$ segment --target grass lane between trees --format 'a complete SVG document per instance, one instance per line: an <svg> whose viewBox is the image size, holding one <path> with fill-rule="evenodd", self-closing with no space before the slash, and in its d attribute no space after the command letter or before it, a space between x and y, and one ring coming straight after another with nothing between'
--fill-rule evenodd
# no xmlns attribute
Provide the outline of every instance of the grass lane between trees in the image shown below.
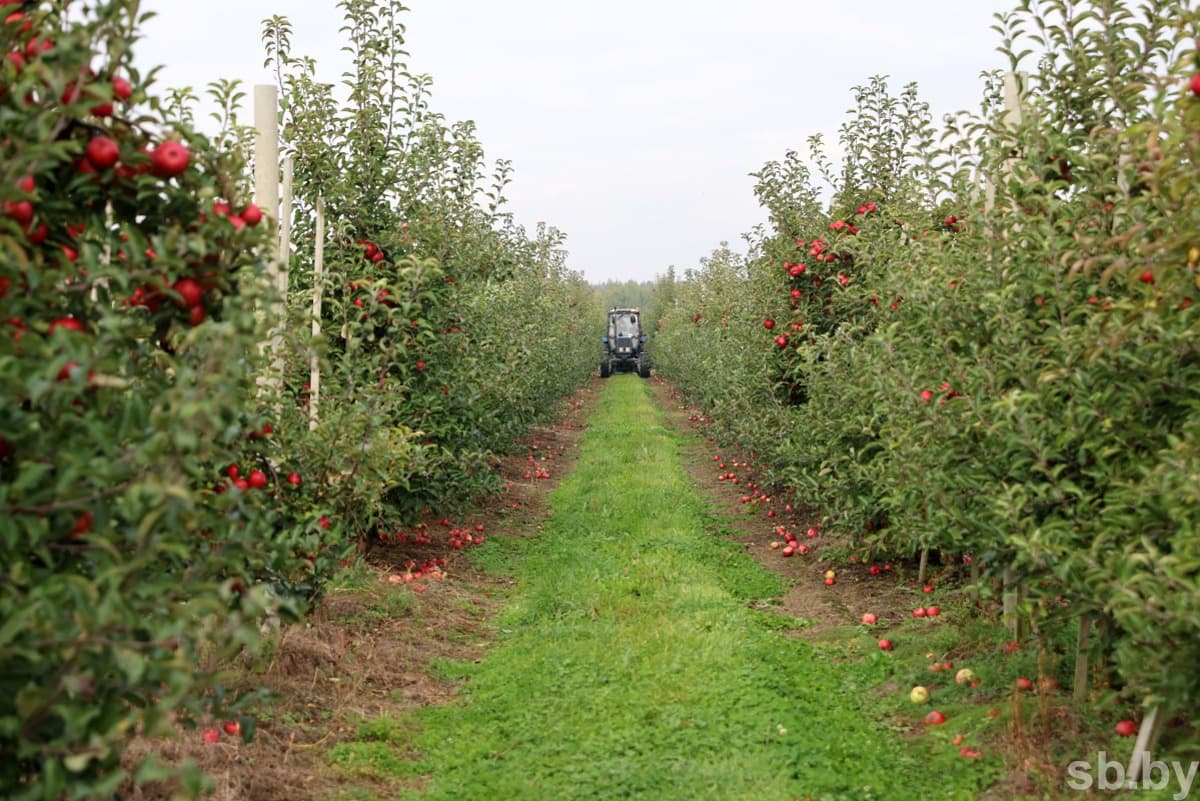
<svg viewBox="0 0 1200 801"><path fill-rule="evenodd" d="M403 797L426 799L754 799L971 798L995 776L986 766L898 733L872 716L874 689L889 677L886 654L855 660L784 635L784 617L754 609L750 601L779 595L782 584L728 539L680 464L680 437L668 429L647 382L624 376L606 382L582 446L578 465L551 496L551 516L540 535L528 538L494 538L476 554L489 569L508 573L517 581L508 605L497 621L500 634L489 656L476 663L445 663L445 673L465 680L460 704L421 709L408 719L366 721L354 741L337 746L332 761L345 769L429 779Z"/></svg>

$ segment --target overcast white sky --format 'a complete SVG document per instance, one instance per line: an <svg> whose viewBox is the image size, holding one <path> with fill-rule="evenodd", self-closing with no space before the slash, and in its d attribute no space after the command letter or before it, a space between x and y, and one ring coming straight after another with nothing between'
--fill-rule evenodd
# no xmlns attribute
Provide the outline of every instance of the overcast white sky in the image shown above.
<svg viewBox="0 0 1200 801"><path fill-rule="evenodd" d="M512 159L515 171L508 209L530 230L543 220L566 232L571 266L591 280L650 280L670 266L693 267L724 240L741 250L741 235L766 218L753 197L751 172L820 131L832 142L852 102L850 89L876 75L887 75L894 92L914 80L936 115L979 106L981 71L1004 66L991 25L994 12L1011 10L1017 0L721 0L608 0L599 3L552 0L411 0L406 44L410 70L434 77L433 106L452 120L473 119L489 159ZM315 57L323 80L336 83L346 64L337 32L342 18L335 0L143 0L142 10L155 12L136 51L140 68L163 64L158 86L202 86L216 78L240 78L248 84L272 82L262 67L261 20L280 13L294 23L293 54Z"/></svg>

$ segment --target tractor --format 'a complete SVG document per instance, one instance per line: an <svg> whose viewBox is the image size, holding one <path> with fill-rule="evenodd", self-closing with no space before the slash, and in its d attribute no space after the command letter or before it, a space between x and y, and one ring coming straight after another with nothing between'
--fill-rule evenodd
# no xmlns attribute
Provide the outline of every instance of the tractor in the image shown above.
<svg viewBox="0 0 1200 801"><path fill-rule="evenodd" d="M646 335L642 330L640 310L635 308L613 308L608 313L608 325L607 334L601 338L606 350L600 364L600 374L602 378L607 378L615 372L629 372L636 371L641 378L650 378L651 368L649 357L645 351Z"/></svg>

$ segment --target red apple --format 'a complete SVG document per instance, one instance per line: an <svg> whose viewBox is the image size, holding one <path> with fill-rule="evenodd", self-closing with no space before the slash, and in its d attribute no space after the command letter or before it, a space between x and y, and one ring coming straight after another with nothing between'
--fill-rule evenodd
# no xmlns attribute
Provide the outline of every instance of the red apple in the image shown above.
<svg viewBox="0 0 1200 801"><path fill-rule="evenodd" d="M80 367L79 363L75 361L67 361L57 373L56 378L59 381L67 381L71 379L73 375Z"/></svg>
<svg viewBox="0 0 1200 801"><path fill-rule="evenodd" d="M56 320L51 323L48 329L48 334L53 334L55 330L61 329L69 331L81 333L85 331L83 324L75 318L71 317L64 317Z"/></svg>
<svg viewBox="0 0 1200 801"><path fill-rule="evenodd" d="M151 173L157 177L166 178L174 177L185 171L189 163L190 155L187 146L181 142L173 140L161 142L150 154Z"/></svg>
<svg viewBox="0 0 1200 801"><path fill-rule="evenodd" d="M915 618L922 618L926 617L927 612L925 608L919 607L912 611L912 616Z"/></svg>
<svg viewBox="0 0 1200 801"><path fill-rule="evenodd" d="M889 639L882 639L878 641L878 646L880 650L890 651L894 648L892 641Z"/></svg>
<svg viewBox="0 0 1200 801"><path fill-rule="evenodd" d="M252 227L257 225L261 222L263 215L261 208L251 202L242 211L240 215L245 224Z"/></svg>
<svg viewBox="0 0 1200 801"><path fill-rule="evenodd" d="M866 613L862 615L861 622L865 625L875 625L877 622L877 616L873 613Z"/></svg>
<svg viewBox="0 0 1200 801"><path fill-rule="evenodd" d="M20 200L18 201L4 201L3 206L3 211L5 215L12 219L20 225L24 226L28 225L32 222L35 211L32 202L28 200Z"/></svg>
<svg viewBox="0 0 1200 801"><path fill-rule="evenodd" d="M184 277L177 280L172 284L172 288L181 298L175 302L182 307L191 309L200 305L203 299L203 289L199 283L194 279L189 277Z"/></svg>
<svg viewBox="0 0 1200 801"><path fill-rule="evenodd" d="M26 234L28 241L33 244L39 245L45 242L49 234L49 229L45 222L41 221L37 226L31 229L27 229Z"/></svg>
<svg viewBox="0 0 1200 801"><path fill-rule="evenodd" d="M220 734L218 730L214 728L209 728L202 731L201 735L203 743L210 744L217 744L220 740Z"/></svg>
<svg viewBox="0 0 1200 801"><path fill-rule="evenodd" d="M1020 691L1032 691L1034 687L1034 683L1027 678L1023 677L1016 678L1015 685L1016 689Z"/></svg>
<svg viewBox="0 0 1200 801"><path fill-rule="evenodd" d="M241 730L240 722L236 720L228 720L223 723L223 729L225 733L231 736L240 736Z"/></svg>
<svg viewBox="0 0 1200 801"><path fill-rule="evenodd" d="M247 479L249 487L259 489L267 486L268 482L266 474L260 470L252 470Z"/></svg>
<svg viewBox="0 0 1200 801"><path fill-rule="evenodd" d="M927 617L937 617L940 613L940 609L937 605L933 605L925 608L925 613Z"/></svg>
<svg viewBox="0 0 1200 801"><path fill-rule="evenodd" d="M291 472L287 477L287 482L292 485L298 487L302 485L302 478L300 474L296 472Z"/></svg>
<svg viewBox="0 0 1200 801"><path fill-rule="evenodd" d="M114 98L121 100L127 100L133 95L133 89L129 81L122 77L118 76L114 76L111 80L112 90Z"/></svg>
<svg viewBox="0 0 1200 801"><path fill-rule="evenodd" d="M775 327L775 323L774 319L768 318L762 322L763 327L769 330L773 329Z"/></svg>
<svg viewBox="0 0 1200 801"><path fill-rule="evenodd" d="M1122 737L1129 737L1133 736L1137 733L1138 728L1134 721L1126 719L1118 722L1115 727L1115 733Z"/></svg>
<svg viewBox="0 0 1200 801"><path fill-rule="evenodd" d="M101 135L91 138L86 147L86 155L89 162L96 168L100 170L110 169L119 161L120 151L119 145L112 139L106 136Z"/></svg>
<svg viewBox="0 0 1200 801"><path fill-rule="evenodd" d="M944 714L936 710L931 710L925 717L924 722L928 725L943 725L947 720Z"/></svg>
<svg viewBox="0 0 1200 801"><path fill-rule="evenodd" d="M93 528L94 518L93 513L89 510L83 510L76 519L68 535L73 539L91 532Z"/></svg>

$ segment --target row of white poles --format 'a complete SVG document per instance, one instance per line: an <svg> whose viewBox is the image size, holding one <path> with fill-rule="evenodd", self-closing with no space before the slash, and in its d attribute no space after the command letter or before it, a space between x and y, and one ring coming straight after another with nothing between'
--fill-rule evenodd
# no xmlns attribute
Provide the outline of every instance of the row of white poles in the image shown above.
<svg viewBox="0 0 1200 801"><path fill-rule="evenodd" d="M277 395L281 392L285 367L284 340L286 333L286 300L289 284L294 167L292 158L285 159L280 169L278 115L278 89L273 85L256 85L254 93L255 147L254 173L255 201L267 218L277 223L277 241L273 252L267 260L267 282L274 298L271 307L267 346L271 355L270 373L263 384ZM325 223L323 198L317 198L311 329L314 340L320 335L323 296ZM310 358L310 377L308 395L309 427L315 430L318 424L320 393L320 369L319 358L315 351Z"/></svg>

